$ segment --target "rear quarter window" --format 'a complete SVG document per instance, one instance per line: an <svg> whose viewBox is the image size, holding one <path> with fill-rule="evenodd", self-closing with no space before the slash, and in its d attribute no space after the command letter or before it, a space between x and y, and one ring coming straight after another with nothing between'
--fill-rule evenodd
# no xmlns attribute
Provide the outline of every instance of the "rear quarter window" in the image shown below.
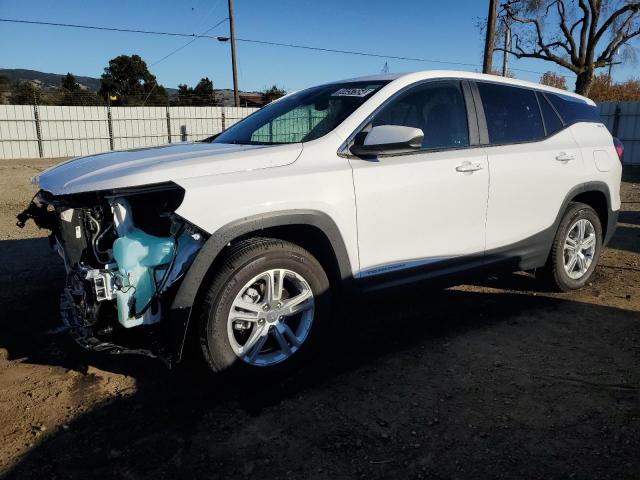
<svg viewBox="0 0 640 480"><path fill-rule="evenodd" d="M577 122L594 122L601 123L601 119L596 107L587 103L580 99L564 95L545 92L545 95L561 116L566 125Z"/></svg>

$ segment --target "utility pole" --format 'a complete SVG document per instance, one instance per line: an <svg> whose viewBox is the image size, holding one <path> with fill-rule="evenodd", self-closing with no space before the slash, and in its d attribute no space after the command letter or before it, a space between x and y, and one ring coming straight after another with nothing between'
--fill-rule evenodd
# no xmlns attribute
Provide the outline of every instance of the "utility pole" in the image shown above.
<svg viewBox="0 0 640 480"><path fill-rule="evenodd" d="M510 26L506 17L503 19L505 32L504 33L504 44L503 55L502 72L502 76L506 77L508 73L508 51L510 50L511 38L511 33Z"/></svg>
<svg viewBox="0 0 640 480"><path fill-rule="evenodd" d="M233 0L228 0L228 9L230 32L231 49L232 63L233 83L234 87L234 103L237 108L240 105L239 96L237 74L236 58L235 39L234 14L233 16Z"/></svg>
<svg viewBox="0 0 640 480"><path fill-rule="evenodd" d="M496 29L497 10L498 4L498 0L489 0L489 8L487 20L485 46L483 62L483 73L488 74L492 73L492 62Z"/></svg>

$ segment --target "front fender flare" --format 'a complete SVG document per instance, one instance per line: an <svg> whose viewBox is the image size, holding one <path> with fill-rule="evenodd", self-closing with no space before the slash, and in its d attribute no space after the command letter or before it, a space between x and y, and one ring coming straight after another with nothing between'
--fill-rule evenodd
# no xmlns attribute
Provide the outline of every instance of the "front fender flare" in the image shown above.
<svg viewBox="0 0 640 480"><path fill-rule="evenodd" d="M173 300L172 309L183 309L192 307L198 292L213 263L225 246L235 239L246 234L277 226L307 225L316 227L325 234L332 246L339 267L341 279L346 280L352 278L351 264L343 238L337 226L331 217L324 212L313 210L286 210L247 217L230 223L215 231L201 249L186 274Z"/></svg>

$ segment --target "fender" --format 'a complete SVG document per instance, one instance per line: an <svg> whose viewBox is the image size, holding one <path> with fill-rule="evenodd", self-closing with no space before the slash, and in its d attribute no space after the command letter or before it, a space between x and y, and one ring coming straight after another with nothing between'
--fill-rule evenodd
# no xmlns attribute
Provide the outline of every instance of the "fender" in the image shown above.
<svg viewBox="0 0 640 480"><path fill-rule="evenodd" d="M603 193L606 199L607 207L607 220L606 225L602 225L603 231L603 246L606 246L615 232L619 211L612 210L611 196L609 187L604 181L592 181L581 184L570 191L565 200L554 224L556 231L563 214L572 198L580 194L595 191Z"/></svg>
<svg viewBox="0 0 640 480"><path fill-rule="evenodd" d="M172 309L184 309L192 306L202 283L214 261L222 250L226 246L233 240L248 233L279 226L304 225L314 226L322 231L330 241L338 263L341 278L346 281L352 277L352 273L348 253L341 234L337 226L331 217L323 212L315 210L286 210L247 217L230 223L222 227L213 233L199 252L181 284L172 303Z"/></svg>

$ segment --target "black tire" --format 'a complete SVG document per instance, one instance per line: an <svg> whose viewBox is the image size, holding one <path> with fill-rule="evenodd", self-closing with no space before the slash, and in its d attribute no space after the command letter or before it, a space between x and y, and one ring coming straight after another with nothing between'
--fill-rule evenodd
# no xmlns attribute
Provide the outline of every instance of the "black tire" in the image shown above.
<svg viewBox="0 0 640 480"><path fill-rule="evenodd" d="M594 209L584 203L571 202L568 207L561 221L555 236L547 263L543 268L538 270L537 275L553 290L566 292L583 287L591 278L598 263L602 247L602 228L600 219ZM578 279L571 278L564 269L564 244L569 230L579 219L587 219L593 226L595 231L596 245L592 263L584 274Z"/></svg>
<svg viewBox="0 0 640 480"><path fill-rule="evenodd" d="M317 351L326 335L331 309L331 296L328 278L320 263L306 250L295 244L278 239L256 238L243 242L232 248L219 265L205 296L199 320L199 338L205 361L213 372L217 373L230 371L236 374L245 374L263 377L281 377L310 359ZM290 270L302 276L310 287L314 297L314 312L310 330L300 347L287 358L276 364L265 366L258 366L247 363L237 356L231 345L227 331L228 316L233 303L240 290L254 277L268 270L277 268Z"/></svg>

